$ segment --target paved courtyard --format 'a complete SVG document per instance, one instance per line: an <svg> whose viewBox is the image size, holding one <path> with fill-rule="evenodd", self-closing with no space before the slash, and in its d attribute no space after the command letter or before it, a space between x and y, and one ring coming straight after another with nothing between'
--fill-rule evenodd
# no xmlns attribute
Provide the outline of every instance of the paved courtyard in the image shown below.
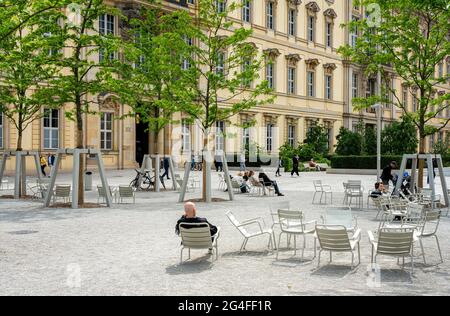
<svg viewBox="0 0 450 316"><path fill-rule="evenodd" d="M286 197L252 197L245 195L236 195L236 201L210 204L198 204L198 215L221 227L222 233L219 243L220 259L212 263L205 251L192 251L192 261L179 265L179 239L174 232L175 223L182 214L183 205L176 202L179 195L172 191L160 192L138 192L136 204L115 204L113 208L77 209L45 208L38 202L0 199L0 295L234 295L450 295L450 219L444 217L438 230L445 263L437 265L439 257L433 240L425 240L425 248L430 265L424 265L418 257L414 276L410 278L408 265L405 271L398 267L394 259L380 257L381 281L376 283L368 272L371 250L366 230L376 230L375 209L354 210L363 233L361 245L362 264L351 271L349 254L334 255L334 264L328 265L327 255L323 256L322 265L317 269L317 260L312 260L313 244L309 237L304 262L300 258L300 251L295 258L292 251L282 250L278 261L273 252L267 250L267 237L249 240L246 252L239 253L242 237L226 218L225 212L231 210L241 220L262 216L271 224L269 205L281 201L289 201L292 208L305 211L308 220L319 220L326 206L312 204L313 180L320 179L332 186L334 193L333 205L341 205L343 197L342 181L361 178L367 191L373 184L374 176L346 176L321 173L302 173L298 179L285 175L277 179ZM111 185L128 184L134 175L134 170L107 172ZM214 173L214 196L224 198L228 196L217 189L217 179ZM96 191L87 194L89 201L96 202ZM63 175L57 183L69 183L69 175ZM195 194L189 194L187 198L199 197L200 193L198 189ZM0 195L9 193L1 190ZM100 183L96 177L94 184Z"/></svg>

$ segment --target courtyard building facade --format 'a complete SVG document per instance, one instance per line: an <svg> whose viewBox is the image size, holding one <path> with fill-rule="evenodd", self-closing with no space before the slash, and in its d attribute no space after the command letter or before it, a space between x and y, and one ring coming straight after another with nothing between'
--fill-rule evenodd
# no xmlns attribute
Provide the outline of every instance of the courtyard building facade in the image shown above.
<svg viewBox="0 0 450 316"><path fill-rule="evenodd" d="M276 96L274 103L261 106L235 116L226 122L217 122L212 141L215 152L238 153L253 144L276 156L280 146L286 143L295 145L304 141L309 128L317 124L327 127L330 153L334 150L339 129L343 126L352 130L361 121L368 125L376 125L376 114L373 110L354 111L351 99L375 94L378 90L376 78L367 78L360 67L342 58L337 49L346 44L352 44L359 34L341 26L349 21L362 18L365 13L363 8L354 6L351 0L340 1L330 0L304 1L298 0L242 0L242 7L229 17L236 25L253 29L251 41L261 54L265 53L266 61L258 76L268 81ZM126 104L118 104L106 94L88 97L97 99L98 107L91 109L99 115L84 115L84 143L87 148L101 149L106 168L117 169L132 168L141 162L144 154L185 154L184 160L190 160L192 154L198 154L202 151L203 136L199 127L188 122L182 113L175 114L173 118L174 124L170 124L157 137L136 117L121 118L131 110ZM23 149L40 151L44 155L55 153L60 148L75 148L76 127L74 122L65 118L64 109L54 110L41 109L44 114L42 120L37 120L24 132ZM0 151L16 148L17 131L0 112ZM414 87L406 87L390 68L385 69L391 73L389 82L383 82L401 92L412 112L418 108ZM121 23L118 17L107 14L98 20L99 32L103 34L120 34ZM195 0L164 1L164 7L168 10L189 10L194 16L197 12L197 4ZM402 114L396 107L384 106L382 120L384 126L400 118ZM139 5L139 1L110 1L111 5L126 9ZM433 143L450 135L450 127L429 139L428 149L432 148ZM436 71L438 76L448 75L450 70L450 57ZM70 170L72 162L70 156L62 161L62 169ZM450 83L439 87L437 94L450 92ZM7 162L7 171L12 172L14 166L12 161ZM450 108L442 116L450 118ZM246 123L255 123L250 127L245 127ZM101 55L88 58L106 58Z"/></svg>

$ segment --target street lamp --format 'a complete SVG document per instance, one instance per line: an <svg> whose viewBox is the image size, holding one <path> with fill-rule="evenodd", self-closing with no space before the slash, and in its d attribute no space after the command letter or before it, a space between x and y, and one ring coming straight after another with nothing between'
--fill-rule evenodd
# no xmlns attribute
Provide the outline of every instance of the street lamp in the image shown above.
<svg viewBox="0 0 450 316"><path fill-rule="evenodd" d="M382 114L382 104L378 103L371 106L373 107L371 108L376 110L377 122L377 182L381 181L381 132L382 126L381 122Z"/></svg>

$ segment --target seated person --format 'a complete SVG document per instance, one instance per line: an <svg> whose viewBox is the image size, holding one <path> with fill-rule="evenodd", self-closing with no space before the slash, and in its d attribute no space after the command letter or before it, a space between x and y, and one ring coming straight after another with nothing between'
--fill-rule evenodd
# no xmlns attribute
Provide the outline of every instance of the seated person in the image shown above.
<svg viewBox="0 0 450 316"><path fill-rule="evenodd" d="M262 171L259 174L259 179L262 179L264 186L273 186L275 190L275 193L279 196L284 196L280 191L277 182L270 179L267 175L267 174Z"/></svg>
<svg viewBox="0 0 450 316"><path fill-rule="evenodd" d="M309 166L316 169L317 171L321 171L321 167L313 160L315 159L311 159L309 163Z"/></svg>
<svg viewBox="0 0 450 316"><path fill-rule="evenodd" d="M178 236L180 233L180 226L184 223L204 223L209 225L210 227L211 236L214 236L218 231L217 227L209 223L206 218L201 218L196 216L196 206L195 204L191 202L187 202L184 206L184 210L185 214L179 219L176 225L175 231ZM188 229L189 226L184 227Z"/></svg>
<svg viewBox="0 0 450 316"><path fill-rule="evenodd" d="M385 188L383 183L381 182L377 182L375 185L375 191L372 191L370 196L374 198L376 198L383 195L388 194L388 190Z"/></svg>

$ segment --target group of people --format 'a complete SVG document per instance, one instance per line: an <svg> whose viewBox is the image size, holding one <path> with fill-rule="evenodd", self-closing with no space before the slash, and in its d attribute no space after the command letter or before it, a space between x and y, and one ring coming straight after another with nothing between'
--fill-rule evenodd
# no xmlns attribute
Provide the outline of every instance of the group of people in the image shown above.
<svg viewBox="0 0 450 316"><path fill-rule="evenodd" d="M54 167L56 157L52 154L50 154L46 157L42 155L40 157L40 163L41 171L45 178L46 176L47 178L46 168L49 167L50 169L49 175L50 174L53 167Z"/></svg>
<svg viewBox="0 0 450 316"><path fill-rule="evenodd" d="M240 185L240 189L242 193L250 193L250 186L253 183L260 183L267 187L274 187L275 193L279 196L284 196L280 190L277 182L269 178L267 174L262 170L260 172L257 179L255 176L256 175L254 171L250 170L251 171L239 172L235 177L231 176L230 177L233 181L237 181Z"/></svg>

